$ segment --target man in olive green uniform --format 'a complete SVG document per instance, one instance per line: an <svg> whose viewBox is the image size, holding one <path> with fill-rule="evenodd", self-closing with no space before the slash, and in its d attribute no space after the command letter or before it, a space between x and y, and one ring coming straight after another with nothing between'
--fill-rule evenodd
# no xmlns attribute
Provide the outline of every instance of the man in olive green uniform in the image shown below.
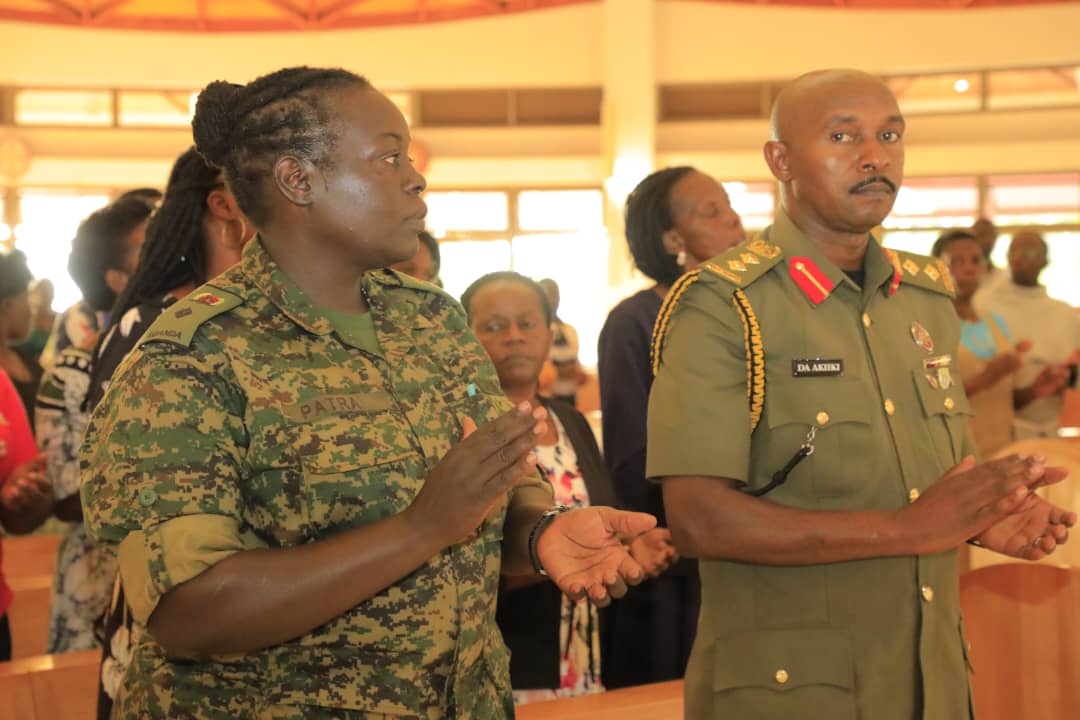
<svg viewBox="0 0 1080 720"><path fill-rule="evenodd" d="M782 186L782 209L764 234L721 255L675 284L657 321L648 428L648 477L662 479L669 523L680 553L701 558L703 600L698 635L686 677L686 718L701 719L956 720L970 715L965 654L958 601L955 547L969 537L1021 557L1042 557L1064 538L1075 517L1030 496L1027 486L1059 478L1035 460L1020 459L974 468L972 459L949 471L974 450L966 426L969 406L950 362L960 335L946 269L933 259L886 251L868 234L888 214L902 177L904 122L893 96L879 80L861 73L833 71L805 75L786 89L777 101L766 159Z"/></svg>

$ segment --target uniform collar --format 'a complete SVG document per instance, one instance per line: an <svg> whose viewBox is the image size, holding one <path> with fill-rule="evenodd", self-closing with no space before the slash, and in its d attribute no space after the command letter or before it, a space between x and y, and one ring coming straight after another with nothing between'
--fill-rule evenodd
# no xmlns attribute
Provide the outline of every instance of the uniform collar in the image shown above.
<svg viewBox="0 0 1080 720"><path fill-rule="evenodd" d="M855 292L863 292L842 270L825 256L816 244L809 240L790 218L782 207L777 209L773 224L766 232L766 239L783 249L788 273L812 307L816 307L827 300L841 284L847 283ZM894 278L894 266L876 238L871 235L863 265L865 272L864 284L868 288L882 288L887 297L890 293L890 284Z"/></svg>
<svg viewBox="0 0 1080 720"><path fill-rule="evenodd" d="M253 241L248 243L243 252L242 273L287 317L308 332L322 336L331 334L334 329L328 318L278 265L257 236ZM427 293L394 293L389 291L406 285L394 271L382 269L366 273L361 282L361 289L370 307L380 345L399 334L402 328L431 328L432 322L420 312L420 298Z"/></svg>

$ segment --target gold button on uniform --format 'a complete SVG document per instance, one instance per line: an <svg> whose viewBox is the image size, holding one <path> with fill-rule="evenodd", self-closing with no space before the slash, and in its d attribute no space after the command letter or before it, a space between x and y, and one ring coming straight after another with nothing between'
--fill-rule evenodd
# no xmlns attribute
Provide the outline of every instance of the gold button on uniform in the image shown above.
<svg viewBox="0 0 1080 720"><path fill-rule="evenodd" d="M954 400L950 397L946 397L944 401L944 405L945 409L950 411L954 409L955 404Z"/></svg>
<svg viewBox="0 0 1080 720"><path fill-rule="evenodd" d="M934 596L934 592L931 586L927 585L923 585L921 588L921 594L924 600L929 603L933 601Z"/></svg>
<svg viewBox="0 0 1080 720"><path fill-rule="evenodd" d="M887 414L890 416L894 415L896 410L895 406L892 400L887 398L884 402L884 408Z"/></svg>
<svg viewBox="0 0 1080 720"><path fill-rule="evenodd" d="M869 328L872 323L870 316L865 311L862 315L862 322L865 328Z"/></svg>
<svg viewBox="0 0 1080 720"><path fill-rule="evenodd" d="M830 418L827 412L823 411L819 411L816 416L816 422L818 426L823 426L828 423Z"/></svg>
<svg viewBox="0 0 1080 720"><path fill-rule="evenodd" d="M787 671L783 669L778 669L775 675L776 682L780 684L785 684L789 679L789 675Z"/></svg>
<svg viewBox="0 0 1080 720"><path fill-rule="evenodd" d="M912 487L908 494L909 502L913 503L919 499L920 493L918 489Z"/></svg>

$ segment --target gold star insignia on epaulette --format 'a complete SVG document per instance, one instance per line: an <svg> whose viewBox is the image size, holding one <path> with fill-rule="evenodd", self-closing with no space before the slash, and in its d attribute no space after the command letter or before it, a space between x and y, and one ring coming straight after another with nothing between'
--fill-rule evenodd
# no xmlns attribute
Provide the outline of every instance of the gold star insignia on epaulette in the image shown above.
<svg viewBox="0 0 1080 720"><path fill-rule="evenodd" d="M937 262L942 278L943 283L948 291L951 293L956 293L955 285L950 271L940 259Z"/></svg>
<svg viewBox="0 0 1080 720"><path fill-rule="evenodd" d="M940 278L940 273L933 266L928 264L923 268L923 272L934 281L937 282Z"/></svg>
<svg viewBox="0 0 1080 720"><path fill-rule="evenodd" d="M902 266L904 270L908 273L913 276L918 274L920 269L918 264L910 258L909 258L904 261Z"/></svg>
<svg viewBox="0 0 1080 720"><path fill-rule="evenodd" d="M760 264L760 261L758 257L752 253L746 252L740 254L741 260L748 265L753 265Z"/></svg>
<svg viewBox="0 0 1080 720"><path fill-rule="evenodd" d="M780 255L782 251L776 246L760 238L756 238L747 244L745 248L767 259L772 259Z"/></svg>
<svg viewBox="0 0 1080 720"><path fill-rule="evenodd" d="M738 272L745 272L747 268L745 264L739 260L732 259L727 262L728 267L732 270Z"/></svg>
<svg viewBox="0 0 1080 720"><path fill-rule="evenodd" d="M709 270L729 281L736 284L741 284L743 279L734 273L729 271L716 263L708 262L705 265Z"/></svg>

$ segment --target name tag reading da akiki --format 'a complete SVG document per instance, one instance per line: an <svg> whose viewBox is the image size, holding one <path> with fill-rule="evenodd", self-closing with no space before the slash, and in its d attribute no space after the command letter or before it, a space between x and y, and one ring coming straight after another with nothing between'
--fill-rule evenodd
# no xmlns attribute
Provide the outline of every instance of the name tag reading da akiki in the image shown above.
<svg viewBox="0 0 1080 720"><path fill-rule="evenodd" d="M793 377L831 377L843 375L843 359L830 359L814 358L812 359L796 359L792 360L792 373Z"/></svg>

